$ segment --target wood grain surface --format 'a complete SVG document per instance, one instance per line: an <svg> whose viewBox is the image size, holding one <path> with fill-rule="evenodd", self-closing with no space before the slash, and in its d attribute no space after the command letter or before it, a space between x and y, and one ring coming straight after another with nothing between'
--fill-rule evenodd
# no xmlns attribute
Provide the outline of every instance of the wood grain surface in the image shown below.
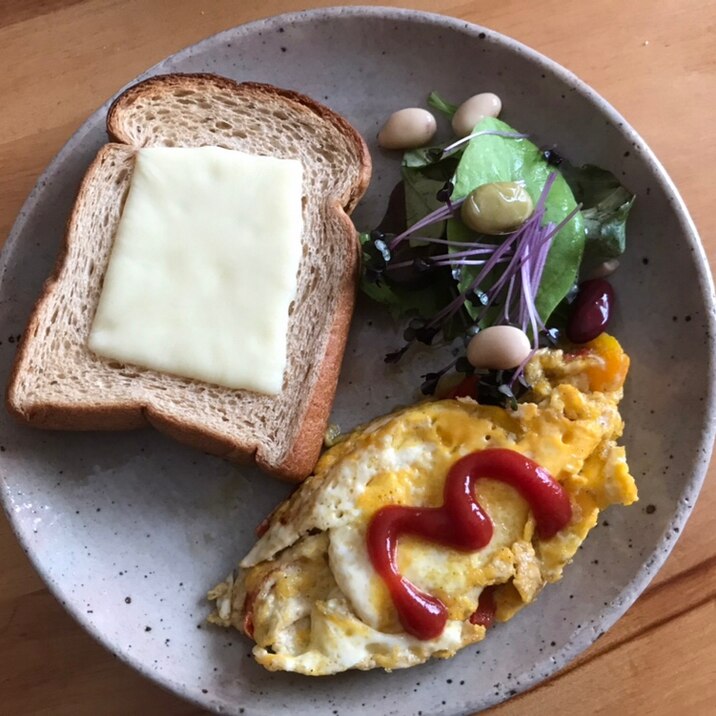
<svg viewBox="0 0 716 716"><path fill-rule="evenodd" d="M469 0L457 2L413 0L411 7L439 12L483 24L523 41L573 70L622 112L657 153L680 189L692 213L712 262L716 256L716 212L713 205L716 182L716 5L713 0L540 0ZM131 78L170 53L218 31L259 17L305 8L303 0L267 0L253 3L227 0L0 0L0 235L4 240L20 207L43 168L90 112ZM711 473L690 522L662 572L622 620L579 659L548 682L490 711L496 716L573 714L633 714L701 716L716 714L716 535L712 516L716 510L716 484ZM147 681L116 660L79 628L47 591L14 538L4 516L0 521L0 714L199 714L197 709Z"/></svg>

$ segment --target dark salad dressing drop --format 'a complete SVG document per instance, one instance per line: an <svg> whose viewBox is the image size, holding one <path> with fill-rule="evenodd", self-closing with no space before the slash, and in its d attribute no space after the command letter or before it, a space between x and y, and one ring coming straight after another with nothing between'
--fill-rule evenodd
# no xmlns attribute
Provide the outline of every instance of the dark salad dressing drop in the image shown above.
<svg viewBox="0 0 716 716"><path fill-rule="evenodd" d="M394 234L398 235L406 230L407 226L405 191L405 186L402 181L397 183L391 192L385 214L376 228L377 230L386 234Z"/></svg>

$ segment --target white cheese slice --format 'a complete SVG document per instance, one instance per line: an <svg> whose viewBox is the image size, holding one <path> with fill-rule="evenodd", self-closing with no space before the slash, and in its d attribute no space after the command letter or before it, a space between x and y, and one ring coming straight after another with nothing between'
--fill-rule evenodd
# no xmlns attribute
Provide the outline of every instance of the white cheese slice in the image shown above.
<svg viewBox="0 0 716 716"><path fill-rule="evenodd" d="M216 147L192 148L148 148L139 150L126 203L118 226L88 344L95 353L111 359L222 386L271 394L281 392L286 361L289 308L296 292L302 233L302 166L300 161L252 155Z"/></svg>

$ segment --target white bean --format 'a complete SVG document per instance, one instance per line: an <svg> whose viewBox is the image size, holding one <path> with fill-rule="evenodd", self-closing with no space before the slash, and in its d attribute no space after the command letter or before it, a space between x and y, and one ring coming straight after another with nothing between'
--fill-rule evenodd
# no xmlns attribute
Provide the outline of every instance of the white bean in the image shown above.
<svg viewBox="0 0 716 716"><path fill-rule="evenodd" d="M452 126L453 130L458 137L464 137L470 134L478 122L485 117L497 117L501 111L502 103L500 99L496 94L487 92L474 95L461 104L452 119Z"/></svg>
<svg viewBox="0 0 716 716"><path fill-rule="evenodd" d="M388 149L410 149L423 146L431 140L436 130L436 121L434 116L427 110L420 108L406 108L393 113L384 124L378 135L378 142L381 147Z"/></svg>
<svg viewBox="0 0 716 716"><path fill-rule="evenodd" d="M523 331L516 327L505 325L485 328L472 338L467 347L467 360L476 368L485 369L506 370L518 367L527 357L531 350L529 338Z"/></svg>
<svg viewBox="0 0 716 716"><path fill-rule="evenodd" d="M609 259L594 267L589 273L588 278L605 278L611 275L618 269L619 265L618 259Z"/></svg>

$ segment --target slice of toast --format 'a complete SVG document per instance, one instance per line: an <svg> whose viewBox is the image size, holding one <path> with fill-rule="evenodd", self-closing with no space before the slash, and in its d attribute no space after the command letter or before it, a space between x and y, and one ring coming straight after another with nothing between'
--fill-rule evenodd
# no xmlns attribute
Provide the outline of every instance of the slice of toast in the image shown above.
<svg viewBox="0 0 716 716"><path fill-rule="evenodd" d="M209 74L174 75L152 77L126 90L114 101L107 115L107 129L111 142L102 147L83 180L67 228L64 250L36 305L20 346L6 396L10 412L22 421L40 428L79 430L123 430L151 425L179 440L231 460L254 459L261 468L288 480L300 480L310 473L319 454L335 389L353 308L359 268L359 248L356 232L348 216L368 186L371 168L370 156L362 138L345 120L327 108L298 93L256 83L241 83ZM291 307L287 341L287 365L281 392L274 396L225 388L104 359L88 351L87 342L117 226L130 183L136 150L141 147L215 145L257 154L300 159L304 167L302 252L296 297Z"/></svg>

